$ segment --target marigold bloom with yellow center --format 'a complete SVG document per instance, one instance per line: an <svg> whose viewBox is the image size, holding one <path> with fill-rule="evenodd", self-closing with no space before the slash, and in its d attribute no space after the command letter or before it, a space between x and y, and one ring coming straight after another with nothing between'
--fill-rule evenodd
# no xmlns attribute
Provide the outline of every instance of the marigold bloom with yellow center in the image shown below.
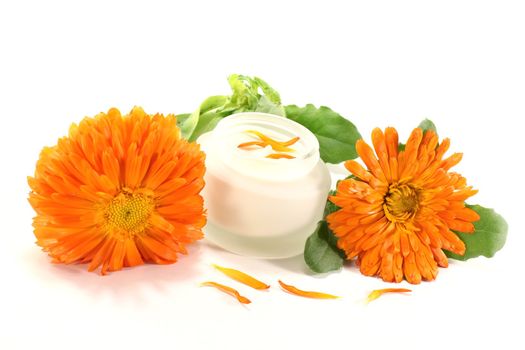
<svg viewBox="0 0 525 350"><path fill-rule="evenodd" d="M181 139L175 116L149 115L137 107L123 118L117 109L112 109L93 118L86 118L78 125L72 124L68 137L61 138L56 146L44 148L37 163L34 177L28 177L30 188L29 201L37 214L33 221L34 231L38 243L57 263L89 263L88 271L92 271L101 266L101 273L119 270L123 267L134 266L148 262L160 264L174 263L179 253L186 254L185 245L203 237L202 228L206 222L202 198L199 194L204 185L203 177L205 170L204 161L205 155L196 144Z"/></svg>
<svg viewBox="0 0 525 350"><path fill-rule="evenodd" d="M405 278L408 282L416 284L424 280L432 280L436 278L438 267L448 267L448 262L444 250L464 255L465 245L452 230L470 233L474 232L473 222L479 220L478 214L465 206L464 200L478 192L467 185L464 177L448 170L461 160L463 154L457 153L443 160L443 156L451 144L448 138L438 145L438 136L431 130L424 132L418 127L412 132L403 151L399 151L398 132L393 128L386 128L385 132L377 128L372 131L373 149L362 140L357 141L356 149L367 169L354 160L346 161L345 166L355 177L339 181L336 194L329 199L341 209L327 216L329 226L338 238L338 247L344 251L348 259L356 258L361 272L369 276L376 275L389 282L400 282Z"/></svg>

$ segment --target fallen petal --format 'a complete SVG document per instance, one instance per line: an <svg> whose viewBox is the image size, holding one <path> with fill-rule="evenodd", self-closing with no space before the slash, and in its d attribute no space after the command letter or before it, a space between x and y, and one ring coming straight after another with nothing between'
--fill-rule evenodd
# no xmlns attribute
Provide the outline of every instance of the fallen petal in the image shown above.
<svg viewBox="0 0 525 350"><path fill-rule="evenodd" d="M384 294L387 293L400 293L411 292L413 291L409 289L399 288L387 288L385 289L380 289L372 291L368 296L367 300L367 304L368 303L378 298Z"/></svg>
<svg viewBox="0 0 525 350"><path fill-rule="evenodd" d="M227 294L234 296L240 303L245 304L250 304L251 302L250 300L243 296L236 290L230 287L229 287L215 282L207 281L209 282L204 282L200 284L203 286L208 286L216 288L221 291Z"/></svg>
<svg viewBox="0 0 525 350"><path fill-rule="evenodd" d="M330 294L318 292L301 290L293 286L285 284L285 283L280 280L278 281L281 287L286 291L292 294L304 297L312 298L317 299L336 299L341 297Z"/></svg>
<svg viewBox="0 0 525 350"><path fill-rule="evenodd" d="M242 272L235 269L222 267L217 265L213 264L213 267L220 271L229 277L251 287L255 289L262 290L270 288L270 286L262 282L247 274Z"/></svg>

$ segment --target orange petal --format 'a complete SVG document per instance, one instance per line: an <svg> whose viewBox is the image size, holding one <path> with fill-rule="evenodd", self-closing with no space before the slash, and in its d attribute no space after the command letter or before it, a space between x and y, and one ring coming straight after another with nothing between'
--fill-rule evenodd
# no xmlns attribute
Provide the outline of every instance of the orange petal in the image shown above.
<svg viewBox="0 0 525 350"><path fill-rule="evenodd" d="M361 139L356 142L356 149L361 158L367 167L372 173L374 176L383 182L387 182L387 180L379 162L376 157L373 150L367 143Z"/></svg>
<svg viewBox="0 0 525 350"><path fill-rule="evenodd" d="M398 152L399 143L398 138L398 134L395 128L391 127L387 127L385 130L385 142L388 152L388 156L391 158L397 158Z"/></svg>
<svg viewBox="0 0 525 350"><path fill-rule="evenodd" d="M275 153L265 156L267 157L265 158L276 159L293 159L296 157L287 154Z"/></svg>
<svg viewBox="0 0 525 350"><path fill-rule="evenodd" d="M448 170L459 163L462 159L463 154L461 153L455 153L443 161L442 160L441 168Z"/></svg>
<svg viewBox="0 0 525 350"><path fill-rule="evenodd" d="M298 137L295 137L285 142L281 142L282 145L285 146L289 146L294 144L301 138L297 136Z"/></svg>
<svg viewBox="0 0 525 350"><path fill-rule="evenodd" d="M297 137L293 138L287 141L283 141L283 142L275 140L260 132L255 130L248 130L247 133L250 133L255 135L259 137L262 141L271 146L273 150L283 152L291 152L295 151L291 148L287 147L297 142L300 139Z"/></svg>
<svg viewBox="0 0 525 350"><path fill-rule="evenodd" d="M455 211L455 214L457 218L465 221L474 222L480 220L480 217L478 213L471 209L466 207Z"/></svg>
<svg viewBox="0 0 525 350"><path fill-rule="evenodd" d="M340 297L330 294L323 293L319 292L309 291L304 291L290 285L288 285L279 280L278 282L283 289L288 292L295 295L305 297L317 299L336 299Z"/></svg>
<svg viewBox="0 0 525 350"><path fill-rule="evenodd" d="M389 161L389 157L385 137L381 129L375 128L372 133L372 140L375 151L380 165L389 183L391 182L392 177L390 172Z"/></svg>
<svg viewBox="0 0 525 350"><path fill-rule="evenodd" d="M402 288L388 288L384 289L380 289L372 291L368 296L367 301L368 303L374 300L379 298L381 296L386 293L401 293L410 292L413 290Z"/></svg>
<svg viewBox="0 0 525 350"><path fill-rule="evenodd" d="M249 148L253 146L258 146L263 148L267 146L268 145L264 142L260 141L252 141L248 142L242 143L237 146L239 148Z"/></svg>
<svg viewBox="0 0 525 350"><path fill-rule="evenodd" d="M421 283L421 274L417 267L415 258L415 254L416 253L412 252L406 257L405 258L403 264L403 270L405 277L405 278L409 283L413 284L417 284Z"/></svg>
<svg viewBox="0 0 525 350"><path fill-rule="evenodd" d="M344 164L347 170L360 179L369 183L372 178L372 175L364 168L358 163L356 161L352 160L348 160Z"/></svg>
<svg viewBox="0 0 525 350"><path fill-rule="evenodd" d="M208 281L206 282L201 283L202 286L208 286L216 288L221 291L227 294L234 296L240 303L245 304L250 304L251 302L250 300L243 296L236 290L232 288L215 282Z"/></svg>
<svg viewBox="0 0 525 350"><path fill-rule="evenodd" d="M401 173L401 178L411 176L414 171L417 170L418 163L416 161L420 144L422 140L423 136L423 132L421 128L415 128L412 132L406 144L405 149L400 155L403 155L399 164L399 169Z"/></svg>
<svg viewBox="0 0 525 350"><path fill-rule="evenodd" d="M231 278L251 287L255 289L262 290L270 288L270 286L260 281L249 275L235 269L222 267L214 264L212 266L226 275Z"/></svg>

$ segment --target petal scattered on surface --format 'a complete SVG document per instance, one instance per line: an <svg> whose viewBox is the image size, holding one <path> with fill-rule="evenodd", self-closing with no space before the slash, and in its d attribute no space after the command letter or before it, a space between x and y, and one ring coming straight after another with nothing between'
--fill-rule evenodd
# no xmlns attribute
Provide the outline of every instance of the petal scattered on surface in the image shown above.
<svg viewBox="0 0 525 350"><path fill-rule="evenodd" d="M224 267L214 264L212 266L226 275L231 278L255 289L264 290L270 288L270 285L266 284L247 274L238 270Z"/></svg>
<svg viewBox="0 0 525 350"><path fill-rule="evenodd" d="M243 296L236 290L230 287L214 282L210 281L205 282L201 283L202 286L206 286L213 287L219 290L236 298L240 303L245 304L250 304L251 302L249 299Z"/></svg>
<svg viewBox="0 0 525 350"><path fill-rule="evenodd" d="M280 280L278 281L283 290L284 290L292 294L303 297L318 299L335 299L340 298L340 297L330 294L320 292L310 291L306 291L302 290L290 285L286 284Z"/></svg>
<svg viewBox="0 0 525 350"><path fill-rule="evenodd" d="M410 289L400 288L388 288L384 289L381 289L375 290L370 293L367 298L367 302L370 302L377 299L386 293L404 293L411 292L411 290Z"/></svg>

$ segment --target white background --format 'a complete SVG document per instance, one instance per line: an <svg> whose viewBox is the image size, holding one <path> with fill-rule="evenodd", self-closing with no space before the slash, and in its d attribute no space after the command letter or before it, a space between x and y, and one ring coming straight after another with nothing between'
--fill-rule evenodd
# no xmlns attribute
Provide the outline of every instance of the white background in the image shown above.
<svg viewBox="0 0 525 350"><path fill-rule="evenodd" d="M119 348L166 349L285 349L428 348L523 348L524 289L518 286L523 279L523 180L523 132L525 112L525 12L519 1L359 1L208 1L161 2L63 1L0 1L0 321L0 349L30 348L35 349ZM403 140L425 116L436 122L440 135L452 138L451 151L464 152L464 159L457 168L480 191L471 202L495 208L506 217L510 226L507 246L492 259L479 258L441 270L435 282L412 286L412 296L388 295L367 306L363 302L369 290L391 286L377 279L361 276L353 265L340 272L315 278L307 273L301 257L278 261L254 260L226 253L202 241L191 248L190 254L171 266L144 266L102 276L86 272L86 266L56 266L34 243L26 177L32 174L40 149L66 134L70 124L114 106L126 112L138 104L148 112L182 113L194 110L207 95L228 93L227 76L232 73L261 76L281 92L284 103L327 105L354 121L367 141L373 126L397 126ZM210 262L231 266L251 273L273 285L269 292L257 292L231 281L210 267ZM276 284L277 278L306 289L319 290L345 296L337 301L306 300L283 293ZM214 289L197 287L204 280L213 280L235 286L254 302L246 307Z"/></svg>

